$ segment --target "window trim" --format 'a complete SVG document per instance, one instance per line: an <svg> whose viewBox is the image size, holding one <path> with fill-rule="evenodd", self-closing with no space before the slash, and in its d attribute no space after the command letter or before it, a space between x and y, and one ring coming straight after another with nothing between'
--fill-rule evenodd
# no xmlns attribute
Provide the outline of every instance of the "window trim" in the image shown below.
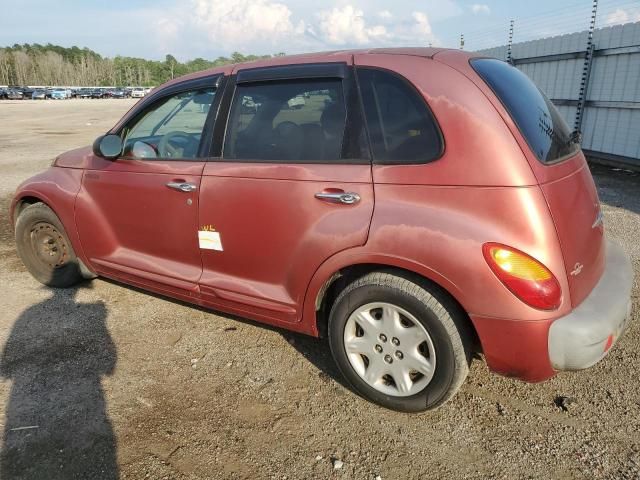
<svg viewBox="0 0 640 480"><path fill-rule="evenodd" d="M141 120L147 113L161 102L180 93L203 89L215 89L214 99L203 125L203 130L196 156L192 158L138 158L121 155L115 161L171 161L192 162L205 161L213 139L213 127L217 117L222 95L218 94L224 91L228 77L222 74L217 74L179 82L168 87L161 89L142 99L127 115L119 128L114 128L107 133L122 136L123 132L130 126Z"/></svg>
<svg viewBox="0 0 640 480"><path fill-rule="evenodd" d="M367 145L362 145L360 149L368 152L367 158L344 158L353 147L358 144L358 139L352 139L359 121L367 133L364 124L364 116L360 106L359 93L352 65L342 62L319 64L299 64L269 67L261 67L254 69L240 70L231 76L227 84L215 127L214 140L210 153L209 161L236 163L255 163L297 165L348 165L371 164L371 159L367 136ZM321 80L336 79L341 80L345 111L345 129L342 142L341 158L334 160L299 160L295 162L265 159L240 159L224 158L224 147L229 130L230 116L239 87L259 83L280 83L290 81ZM268 71L268 76L257 75L250 77L245 76L243 81L237 82L242 73L248 71ZM312 67L323 66L332 68L313 69L299 68L308 66ZM293 76L284 75L294 71ZM307 73L303 76L298 76L302 73Z"/></svg>
<svg viewBox="0 0 640 480"><path fill-rule="evenodd" d="M355 74L359 87L361 108L368 137L373 165L395 165L399 166L406 165L425 165L436 161L442 158L446 152L446 142L444 134L436 115L435 115L428 102L413 83L407 78L395 71L383 67L362 65L354 65ZM399 161L387 160L376 160L373 151L373 143L371 139L369 125L367 117L365 113L363 96L358 75L358 71L363 71L366 70L377 71L386 73L398 79L405 85L421 100L433 122L437 133L440 145L440 149L438 155L432 158L425 160L403 160Z"/></svg>
<svg viewBox="0 0 640 480"><path fill-rule="evenodd" d="M347 75L348 65L344 62L324 62L322 63L309 63L269 66L265 67L247 68L238 71L236 77L236 83L239 84L271 81L296 80L322 78L339 78L344 79Z"/></svg>

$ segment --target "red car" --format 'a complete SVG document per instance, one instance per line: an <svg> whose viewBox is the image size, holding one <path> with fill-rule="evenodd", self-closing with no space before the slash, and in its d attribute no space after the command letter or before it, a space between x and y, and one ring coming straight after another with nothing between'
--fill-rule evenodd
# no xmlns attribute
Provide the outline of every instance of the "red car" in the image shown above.
<svg viewBox="0 0 640 480"><path fill-rule="evenodd" d="M630 261L620 247L605 238L597 192L580 147L552 104L522 72L504 62L452 50L419 48L337 52L274 58L253 63L220 67L170 81L141 100L95 145L59 155L51 168L20 185L12 205L18 252L34 278L51 287L67 287L85 278L102 276L188 302L314 336L326 336L338 367L357 393L385 407L411 412L434 408L451 398L465 380L473 353L482 352L492 371L531 382L546 380L561 370L585 369L603 358L621 334L629 316L633 272Z"/></svg>

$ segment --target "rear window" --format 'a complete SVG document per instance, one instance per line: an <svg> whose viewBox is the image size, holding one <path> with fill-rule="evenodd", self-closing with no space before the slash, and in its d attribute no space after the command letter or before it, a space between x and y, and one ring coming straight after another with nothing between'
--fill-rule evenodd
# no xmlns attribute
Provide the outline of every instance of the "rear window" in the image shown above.
<svg viewBox="0 0 640 480"><path fill-rule="evenodd" d="M367 123L374 162L380 164L414 164L427 163L440 157L443 149L442 136L431 113L424 100L405 79L386 71L369 68L358 68L357 73L360 85L365 115Z"/></svg>
<svg viewBox="0 0 640 480"><path fill-rule="evenodd" d="M505 62L495 59L475 59L471 61L472 67L489 86L501 101L508 111L532 150L542 163L552 163L562 158L576 153L580 146L574 141L569 128L553 104L535 85L523 72Z"/></svg>

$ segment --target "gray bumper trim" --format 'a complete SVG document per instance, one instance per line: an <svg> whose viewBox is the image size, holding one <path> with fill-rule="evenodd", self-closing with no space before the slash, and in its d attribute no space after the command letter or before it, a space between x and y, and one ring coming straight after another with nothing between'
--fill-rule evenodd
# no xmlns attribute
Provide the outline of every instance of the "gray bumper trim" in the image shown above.
<svg viewBox="0 0 640 480"><path fill-rule="evenodd" d="M548 345L550 361L555 370L575 370L587 368L596 363L606 355L605 348L609 335L613 335L614 343L623 331L630 316L631 304L631 293L633 281L633 271L630 259L619 245L607 240L606 247L605 269L601 278L587 298L569 314L553 322L549 330Z"/></svg>

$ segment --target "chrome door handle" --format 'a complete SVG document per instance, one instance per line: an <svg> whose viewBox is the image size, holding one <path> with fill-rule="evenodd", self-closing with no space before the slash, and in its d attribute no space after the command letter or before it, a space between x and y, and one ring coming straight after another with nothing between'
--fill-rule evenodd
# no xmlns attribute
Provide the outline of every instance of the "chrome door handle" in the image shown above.
<svg viewBox="0 0 640 480"><path fill-rule="evenodd" d="M191 192L195 191L197 188L196 184L185 182L168 182L166 185L170 188L180 191L185 192Z"/></svg>
<svg viewBox="0 0 640 480"><path fill-rule="evenodd" d="M320 192L315 194L315 198L322 200L325 200L336 203L340 203L349 205L354 204L359 202L361 198L357 193L351 192Z"/></svg>

